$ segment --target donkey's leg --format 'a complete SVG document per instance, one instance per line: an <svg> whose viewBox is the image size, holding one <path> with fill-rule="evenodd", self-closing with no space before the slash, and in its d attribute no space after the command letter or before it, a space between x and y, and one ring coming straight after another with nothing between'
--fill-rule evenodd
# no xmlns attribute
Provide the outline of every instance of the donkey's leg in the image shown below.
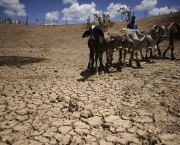
<svg viewBox="0 0 180 145"><path fill-rule="evenodd" d="M94 74L94 54L92 50L90 53L90 61L91 69L91 73Z"/></svg>
<svg viewBox="0 0 180 145"><path fill-rule="evenodd" d="M170 44L172 43L169 42L169 44L167 48L163 53L163 58L167 57L166 56L167 51L172 47L174 46ZM173 49L174 49L174 48L173 47Z"/></svg>
<svg viewBox="0 0 180 145"><path fill-rule="evenodd" d="M173 38L171 41L170 39L170 43L171 53L171 60L175 60L177 58L175 58L173 53L174 49L174 43Z"/></svg>
<svg viewBox="0 0 180 145"><path fill-rule="evenodd" d="M90 56L88 64L87 69L91 69L90 68L91 57Z"/></svg>
<svg viewBox="0 0 180 145"><path fill-rule="evenodd" d="M142 48L140 48L141 59L144 60L144 57L142 52Z"/></svg>
<svg viewBox="0 0 180 145"><path fill-rule="evenodd" d="M175 60L177 58L175 58L173 53L174 49L174 46L172 46L171 49L171 60Z"/></svg>
<svg viewBox="0 0 180 145"><path fill-rule="evenodd" d="M150 48L146 48L146 51L145 60L148 61L148 55L147 57L148 49ZM152 50L151 48L150 50Z"/></svg>
<svg viewBox="0 0 180 145"><path fill-rule="evenodd" d="M124 56L123 61L123 67L125 65L125 61L126 57L127 49L124 49L124 53L123 58Z"/></svg>
<svg viewBox="0 0 180 145"><path fill-rule="evenodd" d="M106 50L106 66L108 72L109 70L109 54Z"/></svg>
<svg viewBox="0 0 180 145"><path fill-rule="evenodd" d="M122 62L122 48L119 48L119 62L120 66L123 65Z"/></svg>
<svg viewBox="0 0 180 145"><path fill-rule="evenodd" d="M130 54L129 65L130 66L132 66L132 62L134 54L134 50L133 48Z"/></svg>
<svg viewBox="0 0 180 145"><path fill-rule="evenodd" d="M113 56L114 50L112 50L110 54L110 66L112 66Z"/></svg>
<svg viewBox="0 0 180 145"><path fill-rule="evenodd" d="M161 56L161 51L159 47L159 43L156 44L157 47L158 55Z"/></svg>
<svg viewBox="0 0 180 145"><path fill-rule="evenodd" d="M153 53L153 48L149 49L150 51L150 58L151 58L155 57L152 55L156 53L156 49L154 45L154 51Z"/></svg>
<svg viewBox="0 0 180 145"><path fill-rule="evenodd" d="M138 57L138 54L137 49L135 53L136 59L136 65L139 67L141 67L140 64Z"/></svg>
<svg viewBox="0 0 180 145"><path fill-rule="evenodd" d="M96 52L95 57L95 61L96 73L98 73L98 66L97 65L99 54L100 53Z"/></svg>
<svg viewBox="0 0 180 145"><path fill-rule="evenodd" d="M92 53L90 49L89 60L88 64L87 69L90 69L90 64L92 56L91 57L92 54L90 53Z"/></svg>
<svg viewBox="0 0 180 145"><path fill-rule="evenodd" d="M104 52L100 51L99 56L100 67L100 71L102 71L104 67L102 60L103 60L103 53Z"/></svg>

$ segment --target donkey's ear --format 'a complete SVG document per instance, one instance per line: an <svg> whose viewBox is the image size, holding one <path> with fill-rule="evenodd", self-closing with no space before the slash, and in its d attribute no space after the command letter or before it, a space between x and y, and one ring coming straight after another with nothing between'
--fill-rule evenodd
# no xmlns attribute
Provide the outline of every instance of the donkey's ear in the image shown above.
<svg viewBox="0 0 180 145"><path fill-rule="evenodd" d="M157 25L154 25L153 28L154 29L156 30L158 27Z"/></svg>
<svg viewBox="0 0 180 145"><path fill-rule="evenodd" d="M100 36L104 37L104 34L102 30L100 28L98 31Z"/></svg>
<svg viewBox="0 0 180 145"><path fill-rule="evenodd" d="M91 34L90 30L86 30L82 36L82 38L84 38L90 36Z"/></svg>

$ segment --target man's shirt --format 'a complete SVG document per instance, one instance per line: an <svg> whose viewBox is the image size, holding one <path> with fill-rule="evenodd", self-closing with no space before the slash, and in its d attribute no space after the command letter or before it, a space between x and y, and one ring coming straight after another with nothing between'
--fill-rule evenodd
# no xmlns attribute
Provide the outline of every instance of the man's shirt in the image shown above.
<svg viewBox="0 0 180 145"><path fill-rule="evenodd" d="M138 25L136 22L132 23L134 22L129 22L127 26L127 28L132 29L137 29Z"/></svg>

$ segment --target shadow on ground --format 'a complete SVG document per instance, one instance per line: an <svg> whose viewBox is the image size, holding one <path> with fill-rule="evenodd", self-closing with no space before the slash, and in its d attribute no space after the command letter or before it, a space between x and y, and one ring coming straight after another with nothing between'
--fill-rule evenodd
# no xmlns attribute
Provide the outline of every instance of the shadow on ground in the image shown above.
<svg viewBox="0 0 180 145"><path fill-rule="evenodd" d="M83 71L79 74L83 77L79 79L76 80L79 81L84 82L85 81L90 77L93 75L91 74L90 70L85 70Z"/></svg>
<svg viewBox="0 0 180 145"><path fill-rule="evenodd" d="M0 66L6 66L4 65L9 66L20 66L32 63L37 63L45 60L45 58L28 57L14 56L0 56Z"/></svg>
<svg viewBox="0 0 180 145"><path fill-rule="evenodd" d="M96 75L96 71L93 75L89 69L88 71L88 69L83 71L79 74L83 77L79 79L76 80L79 81L83 82L86 81L95 81L89 77ZM112 67L118 70L114 71L108 71L106 67L107 66L104 66L103 71L98 70L98 75L100 75L104 72L105 73L109 73L107 74L113 73L118 71L121 72L122 71L122 67L120 67L119 68L118 63L114 63L113 62Z"/></svg>

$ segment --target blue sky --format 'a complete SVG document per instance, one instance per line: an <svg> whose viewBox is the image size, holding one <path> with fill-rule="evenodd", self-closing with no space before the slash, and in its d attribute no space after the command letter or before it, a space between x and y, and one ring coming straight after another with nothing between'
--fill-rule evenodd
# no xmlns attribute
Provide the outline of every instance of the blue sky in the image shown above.
<svg viewBox="0 0 180 145"><path fill-rule="evenodd" d="M147 17L154 16L161 14L166 14L172 12L180 11L180 0L110 0L112 1L106 0L0 0L0 15L1 21L5 16L14 20L20 20L24 22L28 16L28 23L36 23L35 19L39 19L39 24L42 23L43 17L45 20L45 24L52 24L53 19L60 24L65 24L67 19L69 23L74 24L81 23L85 23L89 15L92 21L94 21L94 13L100 14L101 13L106 13L110 15L111 21L117 22L121 20L121 14L117 10L121 7L131 8L134 12L137 19L141 19L145 17L145 13L147 10ZM125 19L125 16L122 18Z"/></svg>

